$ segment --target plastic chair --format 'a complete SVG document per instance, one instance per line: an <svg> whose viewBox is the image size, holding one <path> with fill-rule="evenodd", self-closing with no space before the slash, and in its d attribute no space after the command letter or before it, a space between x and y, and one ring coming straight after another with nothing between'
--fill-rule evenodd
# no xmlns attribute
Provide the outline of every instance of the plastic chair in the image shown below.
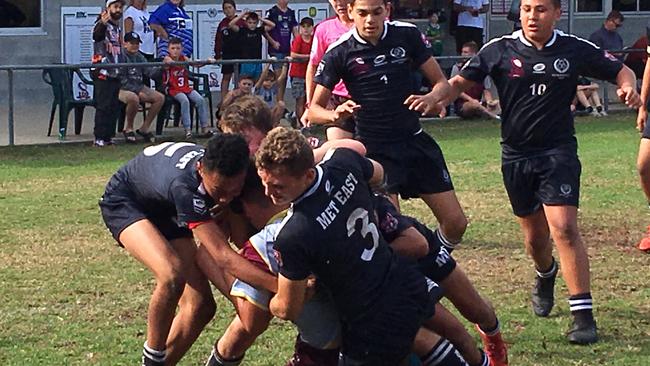
<svg viewBox="0 0 650 366"><path fill-rule="evenodd" d="M80 135L84 110L86 106L94 106L95 102L92 95L89 99L81 100L75 100L72 84L73 80L73 74L76 74L84 85L93 85L93 82L85 77L78 69L67 69L49 68L43 70L42 75L43 80L52 87L53 97L47 136L51 136L52 128L57 107L59 108L59 133L62 138L66 137L68 117L71 110L75 109L75 134Z"/></svg>

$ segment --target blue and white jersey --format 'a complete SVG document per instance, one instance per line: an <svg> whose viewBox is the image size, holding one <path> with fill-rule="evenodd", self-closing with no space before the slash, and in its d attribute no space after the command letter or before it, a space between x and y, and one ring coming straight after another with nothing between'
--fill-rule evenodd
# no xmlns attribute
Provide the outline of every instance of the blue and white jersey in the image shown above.
<svg viewBox="0 0 650 366"><path fill-rule="evenodd" d="M192 59L193 51L193 26L192 19L183 8L175 5L168 0L155 10L151 15L149 20L149 24L156 24L162 26L168 34L169 38L173 37L178 38L182 41L183 49L183 55ZM157 53L158 57L163 57L168 55L168 41L159 37L158 42Z"/></svg>

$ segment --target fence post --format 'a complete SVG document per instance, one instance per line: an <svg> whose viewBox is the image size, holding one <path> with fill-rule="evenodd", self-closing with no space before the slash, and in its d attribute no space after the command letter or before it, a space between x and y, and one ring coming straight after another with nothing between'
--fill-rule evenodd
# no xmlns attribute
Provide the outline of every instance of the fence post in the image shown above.
<svg viewBox="0 0 650 366"><path fill-rule="evenodd" d="M14 145L14 89L13 70L8 68L8 102L9 106L8 113L8 131L9 145L12 146Z"/></svg>

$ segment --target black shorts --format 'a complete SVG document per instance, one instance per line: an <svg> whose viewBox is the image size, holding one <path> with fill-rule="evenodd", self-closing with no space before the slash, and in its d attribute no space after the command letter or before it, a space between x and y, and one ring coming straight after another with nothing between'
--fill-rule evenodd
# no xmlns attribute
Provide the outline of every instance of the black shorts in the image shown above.
<svg viewBox="0 0 650 366"><path fill-rule="evenodd" d="M341 354L339 360L339 366L359 366L363 365L384 366L391 366L398 365L410 352L416 333L424 321L432 317L435 312L435 305L443 295L442 289L432 282L425 279L414 267L412 263L405 271L400 271L386 280L389 289L382 295L380 304L369 314L353 322L343 322Z"/></svg>
<svg viewBox="0 0 650 366"><path fill-rule="evenodd" d="M124 246L119 242L119 237L122 231L134 223L143 219L148 219L160 232L167 240L172 240L182 238L192 238L193 234L188 228L179 226L173 217L157 215L151 213L147 213L135 199L127 185L122 182L117 177L113 176L107 185L106 190L99 203L103 219L107 227L120 246Z"/></svg>
<svg viewBox="0 0 650 366"><path fill-rule="evenodd" d="M222 64L221 67L221 73L224 74L230 74L234 73L234 64ZM223 54L222 56L222 60L238 59L237 58L239 57L236 55L229 55Z"/></svg>
<svg viewBox="0 0 650 366"><path fill-rule="evenodd" d="M356 129L356 123L353 116L351 116L341 121L335 125L326 124L325 127L337 127L342 129L347 132L354 134ZM330 110L334 110L338 106L344 103L350 99L335 94L331 94L331 96L328 102L326 109Z"/></svg>
<svg viewBox="0 0 650 366"><path fill-rule="evenodd" d="M434 139L422 131L405 141L391 143L362 141L367 149L367 157L377 161L382 164L387 182L387 191L392 194L398 193L405 199L418 197L422 194L428 194L446 192L454 189L442 151Z"/></svg>
<svg viewBox="0 0 650 366"><path fill-rule="evenodd" d="M534 213L544 205L564 205L578 207L580 187L581 164L576 154L569 152L556 152L549 154L522 158L502 163L502 171L505 187L508 194L513 211L516 216L523 217Z"/></svg>
<svg viewBox="0 0 650 366"><path fill-rule="evenodd" d="M413 224L416 229L426 238L429 246L429 251L427 255L418 259L418 265L420 272L433 281L439 282L447 278L453 271L456 268L457 264L454 259L445 247L441 246L435 236L436 236L435 232L429 229L423 224L416 220Z"/></svg>

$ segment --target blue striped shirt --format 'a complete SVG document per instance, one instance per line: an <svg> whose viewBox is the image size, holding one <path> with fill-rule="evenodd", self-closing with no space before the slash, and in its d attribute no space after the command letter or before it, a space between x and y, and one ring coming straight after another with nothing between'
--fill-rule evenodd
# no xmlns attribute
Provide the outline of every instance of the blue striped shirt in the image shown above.
<svg viewBox="0 0 650 366"><path fill-rule="evenodd" d="M193 50L193 26L191 17L187 14L183 8L175 5L168 1L159 6L150 17L149 24L157 24L163 27L171 39L173 37L178 38L182 41L183 49L183 53L187 58L192 58ZM157 52L159 58L168 55L168 41L158 37L158 43Z"/></svg>

